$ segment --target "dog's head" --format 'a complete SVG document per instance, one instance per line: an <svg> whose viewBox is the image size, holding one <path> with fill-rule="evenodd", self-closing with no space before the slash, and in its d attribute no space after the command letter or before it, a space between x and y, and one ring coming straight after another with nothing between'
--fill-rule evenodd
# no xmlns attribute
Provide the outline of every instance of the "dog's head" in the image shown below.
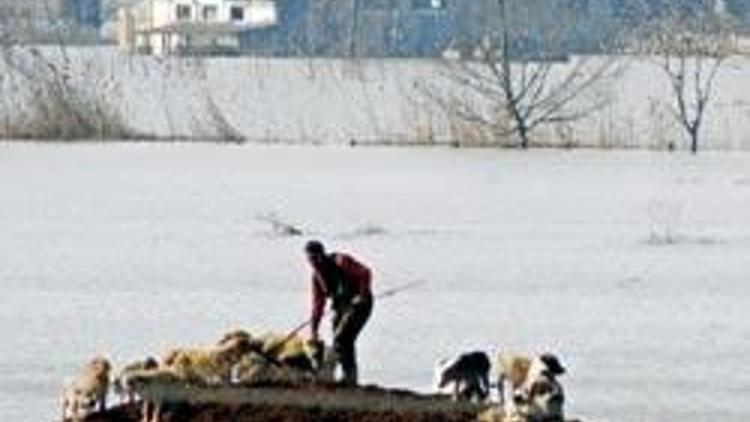
<svg viewBox="0 0 750 422"><path fill-rule="evenodd" d="M447 387L452 382L456 381L455 365L456 359L445 358L439 360L436 365L434 371L434 390L439 391Z"/></svg>
<svg viewBox="0 0 750 422"><path fill-rule="evenodd" d="M556 355L549 353L545 353L540 355L538 359L543 363L546 368L544 371L548 376L555 377L565 374L566 370L562 365L559 359Z"/></svg>
<svg viewBox="0 0 750 422"><path fill-rule="evenodd" d="M538 378L543 377L555 378L567 372L560 362L559 358L553 354L549 353L545 353L535 357L530 360L530 364L521 385L526 385L527 387Z"/></svg>
<svg viewBox="0 0 750 422"><path fill-rule="evenodd" d="M109 360L105 357L101 356L97 356L90 361L87 366L87 370L95 374L99 378L107 378L109 377L112 366Z"/></svg>

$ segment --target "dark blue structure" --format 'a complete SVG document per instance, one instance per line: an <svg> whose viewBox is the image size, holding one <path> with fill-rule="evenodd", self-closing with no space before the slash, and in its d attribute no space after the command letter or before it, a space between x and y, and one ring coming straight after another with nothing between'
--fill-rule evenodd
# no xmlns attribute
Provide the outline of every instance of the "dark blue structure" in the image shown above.
<svg viewBox="0 0 750 422"><path fill-rule="evenodd" d="M446 0L278 0L279 24L268 28L248 30L240 36L242 48L247 53L272 56L387 57L437 56L455 39L456 28Z"/></svg>
<svg viewBox="0 0 750 422"><path fill-rule="evenodd" d="M738 23L746 28L750 26L750 0L725 0L725 4L728 12L738 21Z"/></svg>
<svg viewBox="0 0 750 422"><path fill-rule="evenodd" d="M266 56L380 57L440 57L448 48L468 56L486 37L496 42L502 31L502 21L498 0L277 0L279 24L270 28L249 30L241 35L242 50L247 54ZM610 0L508 0L508 21L513 37L513 49L538 54L543 50L561 52L595 51L605 44L605 37L610 36L606 26L611 20ZM548 37L548 33L554 33L556 38L552 44Z"/></svg>
<svg viewBox="0 0 750 422"><path fill-rule="evenodd" d="M98 29L102 26L101 0L63 0L62 7L62 13L65 19L77 26Z"/></svg>
<svg viewBox="0 0 750 422"><path fill-rule="evenodd" d="M467 56L487 37L497 46L499 37L507 30L510 35L511 49L521 55L563 55L573 53L597 53L615 50L635 29L669 13L676 13L687 18L704 16L711 12L715 0L506 0L507 29L502 28L502 15L498 0L277 0L279 24L269 28L248 30L240 36L243 53L270 56L365 57L438 57L450 48ZM746 12L748 0L726 0L729 9Z"/></svg>

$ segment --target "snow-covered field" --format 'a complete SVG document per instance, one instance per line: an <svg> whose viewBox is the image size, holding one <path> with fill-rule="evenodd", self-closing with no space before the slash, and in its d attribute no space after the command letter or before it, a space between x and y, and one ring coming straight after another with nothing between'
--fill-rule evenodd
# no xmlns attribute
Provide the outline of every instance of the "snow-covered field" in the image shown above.
<svg viewBox="0 0 750 422"><path fill-rule="evenodd" d="M301 250L306 239L316 237L362 258L376 269L375 288L382 290L423 279L418 288L377 303L375 314L360 343L364 382L428 389L435 360L469 348L557 352L567 366L568 412L589 421L744 421L750 413L750 376L744 364L750 351L750 154L737 153L673 154L641 152L593 152L263 147L169 144L72 145L0 144L0 374L0 421L33 422L52 420L57 414L56 399L63 379L96 353L106 353L119 363L175 345L212 342L227 328L239 326L257 330L288 330L306 317L308 306L308 273ZM304 229L310 236L283 238L257 217L271 213Z"/></svg>

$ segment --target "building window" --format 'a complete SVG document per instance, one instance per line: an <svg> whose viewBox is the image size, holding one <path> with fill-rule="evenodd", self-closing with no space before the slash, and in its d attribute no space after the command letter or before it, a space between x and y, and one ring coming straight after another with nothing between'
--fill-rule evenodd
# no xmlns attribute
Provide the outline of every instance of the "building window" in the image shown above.
<svg viewBox="0 0 750 422"><path fill-rule="evenodd" d="M236 22L240 22L244 21L245 13L245 11L243 7L239 6L232 6L230 9L230 15L231 21Z"/></svg>
<svg viewBox="0 0 750 422"><path fill-rule="evenodd" d="M206 21L216 21L218 16L218 7L214 5L208 5L203 7L203 20Z"/></svg>
<svg viewBox="0 0 750 422"><path fill-rule="evenodd" d="M178 22L179 21L191 20L192 18L192 9L191 5L178 4L176 7L176 13Z"/></svg>

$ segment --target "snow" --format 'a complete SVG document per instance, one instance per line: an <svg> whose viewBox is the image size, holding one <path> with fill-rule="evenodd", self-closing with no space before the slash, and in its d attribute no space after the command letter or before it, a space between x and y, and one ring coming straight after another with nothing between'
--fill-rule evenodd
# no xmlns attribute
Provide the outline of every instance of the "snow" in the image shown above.
<svg viewBox="0 0 750 422"><path fill-rule="evenodd" d="M379 302L359 344L364 381L428 390L437 359L472 349L556 352L570 371L565 377L569 414L594 421L742 421L749 412L750 377L743 366L750 349L748 257L750 250L750 160L749 154L713 152L693 156L651 152L535 151L529 152L481 150L217 146L209 144L85 144L63 145L0 144L0 327L4 340L0 345L0 421L33 422L55 418L61 381L96 353L106 353L119 364L178 345L211 343L227 328L286 331L307 317L309 285L302 247L307 238L320 238L336 249L349 251L375 267L375 289L381 291L420 280L423 284ZM305 230L305 237L280 237L258 216L272 214Z"/></svg>

